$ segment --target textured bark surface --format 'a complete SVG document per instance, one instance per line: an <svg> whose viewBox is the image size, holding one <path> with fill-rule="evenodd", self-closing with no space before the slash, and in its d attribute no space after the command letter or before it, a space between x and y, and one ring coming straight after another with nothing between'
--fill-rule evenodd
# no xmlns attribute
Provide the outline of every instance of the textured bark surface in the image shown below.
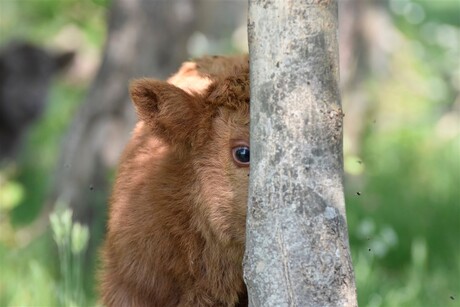
<svg viewBox="0 0 460 307"><path fill-rule="evenodd" d="M248 25L251 71L251 173L247 231L247 242L244 268L251 306L353 306L357 304L353 269L349 249L343 189L342 124L343 115L340 104L337 29L337 2L332 0L286 1L264 1L250 0Z"/></svg>

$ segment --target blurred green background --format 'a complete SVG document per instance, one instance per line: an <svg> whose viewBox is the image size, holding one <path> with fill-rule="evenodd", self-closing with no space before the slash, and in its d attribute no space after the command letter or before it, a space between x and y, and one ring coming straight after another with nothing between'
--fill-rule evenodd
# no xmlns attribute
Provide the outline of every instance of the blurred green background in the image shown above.
<svg viewBox="0 0 460 307"><path fill-rule="evenodd" d="M372 45L358 44L355 50L357 57L367 55L373 62L363 71L353 70L363 76L353 85L344 85L343 100L345 119L344 143L346 200L350 239L360 306L460 306L460 2L454 0L380 1L374 8L385 13L388 31L370 32L375 44L389 33L393 36L385 43L383 56L373 55ZM83 252L72 246L73 242L85 242L85 231L70 222L68 214L60 212L54 219L52 230L36 236L23 230L37 218L50 187L59 156L61 141L99 66L106 35L106 17L110 2L101 0L33 1L4 1L0 1L0 45L19 37L49 48L75 50L78 55L76 64L54 81L45 115L30 130L17 161L2 167L0 173L0 306L95 306L96 302L94 275L94 260L85 261ZM194 48L206 53L206 48L196 47L205 34L194 35ZM228 48L239 49L233 39L228 37ZM66 39L72 33L72 41Z"/></svg>

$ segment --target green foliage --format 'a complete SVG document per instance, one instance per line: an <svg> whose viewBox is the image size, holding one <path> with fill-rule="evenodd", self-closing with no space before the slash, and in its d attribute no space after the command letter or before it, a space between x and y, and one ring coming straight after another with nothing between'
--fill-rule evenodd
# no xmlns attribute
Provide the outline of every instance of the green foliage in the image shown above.
<svg viewBox="0 0 460 307"><path fill-rule="evenodd" d="M16 206L20 202L24 195L24 190L21 184L17 182L13 181L5 181L0 184L0 196L1 194L0 211L3 213L9 211Z"/></svg>
<svg viewBox="0 0 460 307"><path fill-rule="evenodd" d="M458 27L460 26L460 2L455 0L444 0L440 1L424 0L418 0L413 2L415 2L420 4L430 15L430 19L433 20L454 25Z"/></svg>
<svg viewBox="0 0 460 307"><path fill-rule="evenodd" d="M16 1L2 1L1 5L2 15L0 22L3 30L0 36L0 43L19 37L38 43L46 42L60 31L69 25L73 25L83 30L84 35L92 42L98 45L103 41L105 25L106 20L101 13L101 8L105 8L110 4L110 0L64 0L31 1L20 0Z"/></svg>
<svg viewBox="0 0 460 307"><path fill-rule="evenodd" d="M72 223L72 212L68 209L59 214L56 212L50 215L51 228L53 233L53 237L57 245L59 254L60 270L63 281L58 288L59 298L59 302L64 306L81 306L85 305L85 299L83 291L82 278L82 256L87 247L89 239L89 228L78 223Z"/></svg>
<svg viewBox="0 0 460 307"><path fill-rule="evenodd" d="M399 28L405 36L402 48L392 55L388 68L391 77L385 80L368 80L369 95L375 103L367 123L367 129L362 141L361 157L345 156L345 167L348 173L346 185L347 206L352 252L355 268L360 306L454 306L459 298L460 288L460 156L459 71L452 68L459 67L460 50L458 21L453 27L450 17L458 3L454 1L428 2L422 3L424 17L418 24L406 16L414 2L408 1L390 1ZM457 41L443 41L447 37L443 31L452 32ZM440 6L449 7L451 11L441 10ZM426 35L427 30L433 30L431 37Z"/></svg>
<svg viewBox="0 0 460 307"><path fill-rule="evenodd" d="M41 250L30 253L31 247L28 248L25 256L23 250L22 252L10 250L0 245L0 262L2 266L0 277L0 306L58 306L55 293L55 281L48 268L42 264L44 260L39 256L49 254L47 250Z"/></svg>
<svg viewBox="0 0 460 307"><path fill-rule="evenodd" d="M29 129L18 162L0 170L0 306L95 306L95 300L88 290L93 286L87 284L87 276L93 276L83 264L88 243L89 232L86 226L69 223L69 219L58 215L53 216L54 237L60 244L53 243L50 231L40 234L20 227L29 226L37 218L53 180L52 175L59 160L59 151L63 136L84 97L89 81L79 76L71 78L62 78L66 74L59 74L53 83L44 116ZM16 1L3 1L0 6L0 25L1 29L0 44L5 44L10 40L25 39L53 50L60 48L52 46L67 47L68 42L73 43L69 47L87 60L89 55L95 57L104 43L106 24L106 8L111 2L107 0L65 0L29 1L20 0Z"/></svg>
<svg viewBox="0 0 460 307"><path fill-rule="evenodd" d="M58 255L54 255L50 233L46 233L36 239L25 247L13 247L5 245L4 239L0 245L0 262L2 266L2 274L0 274L0 306L85 306L89 304L94 305L94 302L90 302L83 290L82 278L83 266L83 256L88 246L89 234L88 228L72 221L72 212L67 210L61 213L52 213L50 217L52 236L58 248ZM57 257L59 265L59 271L55 275L54 266Z"/></svg>
<svg viewBox="0 0 460 307"><path fill-rule="evenodd" d="M0 281L0 306L57 306L56 302L55 281L54 272L51 265L54 259L54 255L50 247L52 246L51 237L47 234L38 237L29 243L26 247L22 247L19 241L26 241L27 237L21 238L22 234L9 232L13 238L6 240L5 225L3 220L0 224L1 235L0 248L0 264L1 268Z"/></svg>
<svg viewBox="0 0 460 307"><path fill-rule="evenodd" d="M28 135L20 158L21 166L16 175L16 180L22 184L22 188L26 191L17 205L11 213L11 218L14 225L18 226L30 223L37 217L44 201L49 187L52 182L52 178L50 175L55 169L56 163L59 159L59 148L63 134L66 130L80 102L84 96L84 89L60 82L58 82L56 87L52 88L46 112L41 120L33 126Z"/></svg>

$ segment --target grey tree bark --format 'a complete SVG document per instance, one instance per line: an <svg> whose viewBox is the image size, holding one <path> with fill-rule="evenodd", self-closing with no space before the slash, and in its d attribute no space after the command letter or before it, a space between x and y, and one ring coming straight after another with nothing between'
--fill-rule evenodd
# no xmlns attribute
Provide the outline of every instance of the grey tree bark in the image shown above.
<svg viewBox="0 0 460 307"><path fill-rule="evenodd" d="M250 306L357 306L356 291L348 241L343 185L342 124L343 115L340 102L337 27L337 0L273 1L251 0L249 4L249 21L248 25L250 58L251 106L251 175L248 207L246 249L244 268L245 279L249 293Z"/></svg>

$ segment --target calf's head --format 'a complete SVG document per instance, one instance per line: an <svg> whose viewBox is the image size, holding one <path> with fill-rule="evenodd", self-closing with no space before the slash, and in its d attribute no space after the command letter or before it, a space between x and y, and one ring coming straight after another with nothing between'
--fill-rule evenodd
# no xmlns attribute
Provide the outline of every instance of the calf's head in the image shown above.
<svg viewBox="0 0 460 307"><path fill-rule="evenodd" d="M177 162L178 168L183 168L185 163L193 175L184 196L190 198L192 203L190 211L196 225L205 234L224 244L244 244L249 167L249 78L247 69L243 71L237 71L224 75L203 74L201 88L179 87L171 83L149 79L136 80L131 85L130 92L139 117L151 134L160 139L169 146L168 155L173 155Z"/></svg>

